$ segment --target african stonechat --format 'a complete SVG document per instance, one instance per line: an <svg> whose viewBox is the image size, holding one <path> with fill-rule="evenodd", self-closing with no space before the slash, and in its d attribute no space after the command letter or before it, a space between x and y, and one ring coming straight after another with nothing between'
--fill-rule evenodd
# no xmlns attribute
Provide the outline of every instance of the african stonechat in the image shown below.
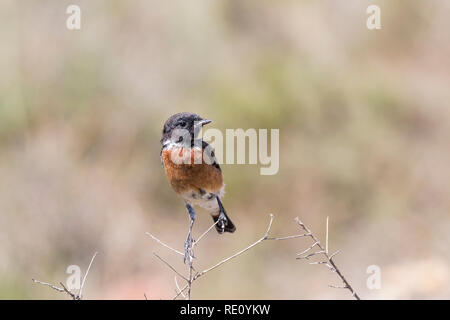
<svg viewBox="0 0 450 320"><path fill-rule="evenodd" d="M191 227L195 219L195 212L192 206L198 206L207 210L211 215L215 223L215 227L219 234L226 232L233 233L236 229L233 223L227 215L221 201L224 195L224 185L222 171L216 160L213 148L207 143L198 137L201 127L213 121L202 118L196 114L184 112L172 115L165 123L163 129L161 142L162 146L161 153L161 162L167 177L173 189L185 202L186 207L190 217ZM190 233L189 231L187 242L190 238Z"/></svg>

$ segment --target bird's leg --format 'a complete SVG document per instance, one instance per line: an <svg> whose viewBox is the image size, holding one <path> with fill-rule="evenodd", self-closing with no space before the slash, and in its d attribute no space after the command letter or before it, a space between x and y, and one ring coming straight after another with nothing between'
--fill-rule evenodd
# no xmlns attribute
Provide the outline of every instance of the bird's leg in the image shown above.
<svg viewBox="0 0 450 320"><path fill-rule="evenodd" d="M190 204L186 203L186 207L189 214L190 220L190 224L188 233L185 244L185 249L184 264L189 257L189 264L192 265L192 261L193 255L192 249L193 239L191 234L192 234L193 225L195 220L196 215L194 210Z"/></svg>
<svg viewBox="0 0 450 320"><path fill-rule="evenodd" d="M216 196L217 201L219 206L219 213L217 225L222 231L221 233L223 233L225 229L225 227L227 223L227 219L225 214L225 210L218 196Z"/></svg>

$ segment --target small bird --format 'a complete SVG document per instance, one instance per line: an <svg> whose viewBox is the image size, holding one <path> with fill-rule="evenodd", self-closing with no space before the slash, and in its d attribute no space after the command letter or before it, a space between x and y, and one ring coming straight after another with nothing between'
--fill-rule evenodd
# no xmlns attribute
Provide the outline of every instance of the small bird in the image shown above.
<svg viewBox="0 0 450 320"><path fill-rule="evenodd" d="M201 127L213 121L205 119L194 113L183 112L172 115L164 124L161 142L162 146L161 153L161 162L169 182L174 190L184 201L190 217L190 226L186 246L191 239L191 230L196 216L193 206L199 206L209 211L215 223L215 227L219 234L226 232L233 233L236 229L230 218L228 217L221 201L224 195L224 185L222 171L216 160L213 148L207 143L198 137Z"/></svg>

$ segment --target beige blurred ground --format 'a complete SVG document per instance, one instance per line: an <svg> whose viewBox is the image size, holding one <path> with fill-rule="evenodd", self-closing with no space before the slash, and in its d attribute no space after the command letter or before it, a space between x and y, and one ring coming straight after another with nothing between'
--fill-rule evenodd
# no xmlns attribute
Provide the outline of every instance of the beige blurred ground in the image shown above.
<svg viewBox="0 0 450 320"><path fill-rule="evenodd" d="M64 297L31 282L32 277L55 283L65 279L67 265L78 264L85 270L94 251L99 251L84 291L87 299L143 299L144 291L149 299L172 298L174 291L173 273L151 255L155 250L182 270L183 263L143 234L148 230L175 247L183 248L188 219L182 201L174 196L164 177L159 158L161 125L170 114L180 111L192 111L214 120L213 128L280 128L280 173L261 177L257 165L222 165L228 189L224 204L239 229L235 234L219 236L212 232L196 252L199 268L208 266L251 243L264 233L270 212L275 215L273 234L282 236L299 232L292 220L298 216L320 236L324 235L326 215L330 217L330 248L342 250L336 261L362 298L413 299L450 298L450 165L450 54L449 1L387 1L335 0L311 1L227 0L209 1L26 1L0 0L0 298L41 299ZM347 292L326 287L340 282L326 269L295 260L295 254L307 247L304 238L287 242L265 243L196 282L192 295L194 299L350 299ZM67 5L80 4L83 24L80 32L65 29ZM376 2L382 9L382 30L370 31L366 28L366 7ZM381 290L369 290L366 286L368 265L379 265L382 277ZM195 229L198 234L211 224L210 218L200 210Z"/></svg>

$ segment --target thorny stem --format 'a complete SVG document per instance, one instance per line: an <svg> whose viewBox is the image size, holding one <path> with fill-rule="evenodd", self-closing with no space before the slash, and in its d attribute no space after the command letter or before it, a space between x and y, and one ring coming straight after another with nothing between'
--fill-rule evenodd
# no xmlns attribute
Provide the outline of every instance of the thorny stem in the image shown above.
<svg viewBox="0 0 450 320"><path fill-rule="evenodd" d="M86 272L83 278L78 294L76 294L67 289L61 281L60 284L62 288L60 288L49 283L44 282L34 279L31 280L35 283L36 283L47 286L58 292L63 292L70 296L73 300L81 300L82 298L82 294L85 283L91 267L95 258L99 252L95 252L90 262Z"/></svg>
<svg viewBox="0 0 450 320"><path fill-rule="evenodd" d="M335 286L331 286L329 287L348 289L356 299L360 299L356 292L353 289L337 267L333 260L333 258L339 251L329 255L326 248L323 247L320 242L310 230L296 217L297 222L306 233L282 237L269 237L269 233L271 229L274 217L271 213L270 216L270 220L266 231L263 236L247 247L220 261L214 265L199 272L196 271L193 265L194 256L192 252L194 247L212 230L216 223L211 226L196 240L191 239L187 248L188 252L190 253L187 257L188 261L189 275L185 277L159 256L155 254L159 259L183 279L187 282L181 289L175 277L176 290L176 294L173 298L174 300L181 296L187 300L190 300L192 285L197 279L226 263L243 254L252 248L267 240L273 240L273 241L294 239L304 237L309 237L315 242L305 250L297 255L301 256L296 259L307 259L315 255L322 254L326 257L327 261L313 262L310 264L325 264L334 272L336 272L345 285L341 287ZM163 246L178 254L183 255L181 252L171 247L149 233L146 233L154 240ZM317 246L321 250L311 253L307 253ZM328 231L327 233L327 241L328 239Z"/></svg>
<svg viewBox="0 0 450 320"><path fill-rule="evenodd" d="M320 262L316 263L311 264L325 264L334 272L340 277L344 284L344 288L349 290L355 299L360 300L360 298L356 292L349 283L338 268L334 262L333 258L339 251L336 252L331 255L327 252L328 246L324 248L316 237L305 225L298 217L294 219L306 233L314 242L310 247L297 255L302 255L306 253L310 250L315 246L316 246L321 250L298 258L296 259L307 259L312 256L319 254L323 254L326 257L327 261ZM327 223L327 233L326 237L328 241L328 220Z"/></svg>

